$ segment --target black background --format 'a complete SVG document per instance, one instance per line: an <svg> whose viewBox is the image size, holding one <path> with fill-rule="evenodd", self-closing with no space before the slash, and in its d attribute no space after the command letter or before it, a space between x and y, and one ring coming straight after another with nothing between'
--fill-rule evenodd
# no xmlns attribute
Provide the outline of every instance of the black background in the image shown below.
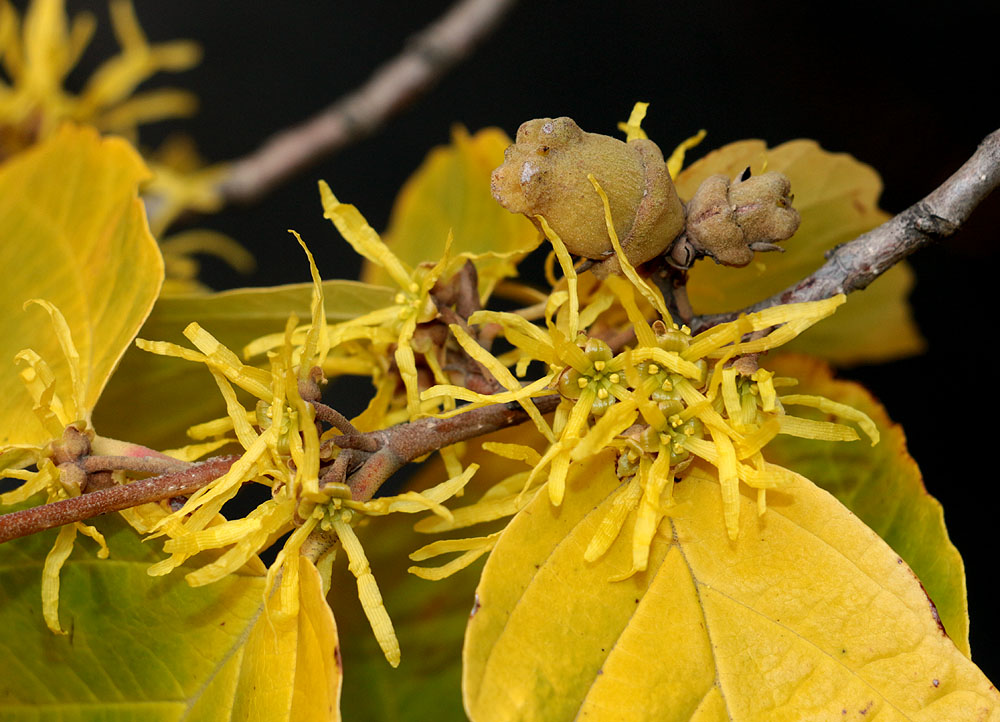
<svg viewBox="0 0 1000 722"><path fill-rule="evenodd" d="M814 137L828 150L849 152L878 169L886 183L882 206L895 213L925 195L959 166L985 135L1000 125L992 107L997 89L997 11L950 4L946 9L888 2L859 9L837 3L601 3L588 0L569 3L526 2L467 60L407 112L391 120L377 135L321 162L253 207L234 209L199 223L228 233L251 249L261 265L251 278L241 278L214 263L206 267L216 287L305 281L309 271L286 228L297 228L311 246L324 277L354 277L360 265L321 215L315 179L325 177L343 201L356 204L376 228L384 228L394 194L431 146L447 141L452 122L475 129L496 124L512 135L523 119L569 114L586 130L612 133L637 99L652 102L645 129L666 148L704 126L710 135L688 160L730 141L756 136L774 144L798 137ZM997 596L992 581L995 562L1000 399L993 380L999 198L987 200L959 236L912 258L919 280L912 301L930 350L922 357L843 372L865 383L904 426L931 493L943 502L952 538L967 561L973 656L991 679L999 678ZM153 125L142 139L153 145L174 129L190 132L209 161L221 161L248 153L268 135L315 112L364 81L376 65L398 53L408 36L441 14L448 4L439 0L403 3L140 1L136 10L152 41L191 37L204 45L203 65L166 81L195 91L201 97L201 114L186 122ZM113 47L103 3L70 3L70 8L93 7L104 27L71 81L77 82Z"/></svg>

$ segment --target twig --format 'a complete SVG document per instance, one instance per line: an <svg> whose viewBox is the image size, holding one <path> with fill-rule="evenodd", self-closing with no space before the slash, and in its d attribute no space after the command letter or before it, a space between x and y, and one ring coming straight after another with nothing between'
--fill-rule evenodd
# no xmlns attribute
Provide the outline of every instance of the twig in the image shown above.
<svg viewBox="0 0 1000 722"><path fill-rule="evenodd" d="M696 332L736 318L741 313L750 313L781 304L818 300L865 288L881 274L916 250L955 233L977 207L1000 183L1000 129L985 138L971 158L940 186L922 200L898 214L882 225L828 252L826 263L814 273L770 298L739 311L695 317L691 323L692 330Z"/></svg>
<svg viewBox="0 0 1000 722"><path fill-rule="evenodd" d="M311 401L316 413L316 418L339 430L343 434L353 436L361 434L345 416L331 407L319 401Z"/></svg>
<svg viewBox="0 0 1000 722"><path fill-rule="evenodd" d="M344 97L302 124L275 135L256 151L231 163L219 190L226 202L252 202L289 177L339 149L372 133L390 117L431 87L446 71L463 58L497 25L514 0L460 0L443 16L412 39L400 55L376 70L365 85Z"/></svg>
<svg viewBox="0 0 1000 722"><path fill-rule="evenodd" d="M238 460L239 456L221 456L204 461L182 471L112 487L0 516L0 543L55 527L84 520L98 515L193 492L224 474Z"/></svg>
<svg viewBox="0 0 1000 722"><path fill-rule="evenodd" d="M191 467L191 463L175 459L149 456L143 457L90 455L81 458L77 463L85 472L90 473L119 470L156 474L167 474L185 470Z"/></svg>
<svg viewBox="0 0 1000 722"><path fill-rule="evenodd" d="M381 441L381 448L367 459L360 469L348 478L354 500L369 500L382 484L395 472L411 461L441 448L505 428L525 422L529 417L519 404L513 402L508 404L497 404L483 407L447 418L425 418L370 433ZM555 394L531 399L542 415L555 410L561 397Z"/></svg>

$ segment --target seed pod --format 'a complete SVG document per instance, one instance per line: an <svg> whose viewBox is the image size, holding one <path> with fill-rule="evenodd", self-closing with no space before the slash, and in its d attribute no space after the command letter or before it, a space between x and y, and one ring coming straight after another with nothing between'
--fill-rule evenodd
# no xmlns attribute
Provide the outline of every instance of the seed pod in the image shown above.
<svg viewBox="0 0 1000 722"><path fill-rule="evenodd" d="M538 225L535 215L543 216L571 253L601 262L591 268L600 277L621 271L607 231L603 203L586 176L593 174L609 198L613 224L627 258L635 266L664 252L684 228L684 211L666 168L661 151L652 141L644 139L626 143L608 136L584 132L571 118L531 119L520 126L514 144L505 150L505 163L493 171L492 192L497 201L511 212L522 213Z"/></svg>
<svg viewBox="0 0 1000 722"><path fill-rule="evenodd" d="M687 225L685 239L672 249L672 257L682 265L687 266L698 256L711 256L717 263L734 266L745 266L753 259L754 251L783 250L774 243L790 238L798 228L800 221L799 213L791 206L790 183L787 177L777 172L768 172L751 178L745 173L731 183L727 177L722 175L711 176L701 184L687 205Z"/></svg>

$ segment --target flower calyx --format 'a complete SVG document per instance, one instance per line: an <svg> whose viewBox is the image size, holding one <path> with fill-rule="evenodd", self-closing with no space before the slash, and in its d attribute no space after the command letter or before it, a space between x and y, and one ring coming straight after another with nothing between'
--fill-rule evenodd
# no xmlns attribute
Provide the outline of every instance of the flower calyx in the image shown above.
<svg viewBox="0 0 1000 722"><path fill-rule="evenodd" d="M585 342L583 353L589 363L589 367L582 371L568 366L559 377L558 386L559 393L565 398L575 400L580 398L584 390L589 388L594 398L590 413L600 417L616 400L615 387L621 388L624 379L624 360L620 357L614 357L611 349L603 340L591 338Z"/></svg>

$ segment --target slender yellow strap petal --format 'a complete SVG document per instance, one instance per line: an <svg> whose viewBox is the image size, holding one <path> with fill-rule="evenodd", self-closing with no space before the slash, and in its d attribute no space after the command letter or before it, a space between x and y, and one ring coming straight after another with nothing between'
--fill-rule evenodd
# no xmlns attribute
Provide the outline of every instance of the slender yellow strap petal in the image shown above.
<svg viewBox="0 0 1000 722"><path fill-rule="evenodd" d="M22 502L43 491L49 490L58 479L58 472L50 461L40 467L38 472L33 472L22 470L3 470L4 477L23 479L24 483L15 489L0 495L0 504L11 505Z"/></svg>
<svg viewBox="0 0 1000 722"><path fill-rule="evenodd" d="M731 421L737 421L741 415L741 402L738 390L736 384L736 380L738 372L736 368L730 367L722 370L721 381L722 396L727 415Z"/></svg>
<svg viewBox="0 0 1000 722"><path fill-rule="evenodd" d="M411 342L417 321L416 316L412 315L405 321L400 329L394 356L398 370L406 391L407 412L412 420L420 414L420 403L419 380L416 367L415 355Z"/></svg>
<svg viewBox="0 0 1000 722"><path fill-rule="evenodd" d="M739 530L739 515L740 509L738 464L735 450L732 441L729 437L709 426L709 430L719 455L718 467L722 496L724 517L729 538L734 541L737 537Z"/></svg>
<svg viewBox="0 0 1000 722"><path fill-rule="evenodd" d="M72 524L61 527L55 542L46 557L43 569L41 590L43 617L47 627L54 633L62 635L67 633L60 627L58 611L60 580L60 572L64 563L72 551L77 531L76 524Z"/></svg>
<svg viewBox="0 0 1000 722"><path fill-rule="evenodd" d="M602 314L610 308L614 302L615 298L613 294L601 291L598 291L596 297L592 300L580 311L579 320L579 326L583 329L589 328L599 317Z"/></svg>
<svg viewBox="0 0 1000 722"><path fill-rule="evenodd" d="M756 454L774 438L780 432L781 424L779 418L768 418L754 430L741 439L734 441L738 457L741 461Z"/></svg>
<svg viewBox="0 0 1000 722"><path fill-rule="evenodd" d="M604 280L604 284L611 289L621 304L635 332L639 348L652 348L657 346L656 338L649 323L639 309L634 296L635 286L625 279L615 275L611 275Z"/></svg>
<svg viewBox="0 0 1000 722"><path fill-rule="evenodd" d="M664 515L664 507L671 503L670 494L673 484L673 476L670 472L669 463L670 455L667 450L662 448L651 465L648 461L648 457L644 457L640 463L640 482L643 487L643 493L640 501L633 531L633 564L629 575L646 570L652 540ZM665 491L668 499L663 499Z"/></svg>
<svg viewBox="0 0 1000 722"><path fill-rule="evenodd" d="M608 233L622 270L626 276L659 313L664 321L668 324L672 323L672 318L667 310L665 301L660 291L641 278L626 256L614 228L609 199L593 175L588 173L588 178L601 198L605 212L605 220Z"/></svg>
<svg viewBox="0 0 1000 722"><path fill-rule="evenodd" d="M483 450L509 459L522 461L531 466L537 465L541 459L540 453L533 448L525 445L519 444L487 441L482 443L481 447Z"/></svg>
<svg viewBox="0 0 1000 722"><path fill-rule="evenodd" d="M472 391L463 387L448 385L440 385L432 387L421 392L420 398L424 400L443 397L467 401L472 403L438 414L442 418L448 418L482 406L518 401L538 395L546 395L551 392L549 387L553 378L551 373L537 380L514 391L499 392L494 394L484 394Z"/></svg>
<svg viewBox="0 0 1000 722"><path fill-rule="evenodd" d="M272 397L270 386L271 376L267 371L243 364L237 355L218 341L215 337L194 321L185 328L183 333L207 358L206 362L223 373L235 384L258 398L270 402Z"/></svg>
<svg viewBox="0 0 1000 722"><path fill-rule="evenodd" d="M613 439L634 423L638 415L637 402L634 398L629 398L614 405L606 411L574 448L571 454L571 459L577 461L593 456L610 444Z"/></svg>
<svg viewBox="0 0 1000 722"><path fill-rule="evenodd" d="M851 406L833 401L822 396L794 394L778 397L783 405L800 405L809 406L857 423L871 440L871 446L876 445L881 438L877 427L873 420L865 413Z"/></svg>
<svg viewBox="0 0 1000 722"><path fill-rule="evenodd" d="M600 523L584 554L585 561L593 562L603 556L619 536L627 516L638 504L643 491L638 473L627 483L619 487L608 511Z"/></svg>
<svg viewBox="0 0 1000 722"><path fill-rule="evenodd" d="M56 383L55 376L46 362L33 349L23 349L14 356L14 362L26 365L19 373L20 378L34 401L33 411L52 438L60 438L66 425L77 419L70 414L55 390Z"/></svg>
<svg viewBox="0 0 1000 722"><path fill-rule="evenodd" d="M351 245L355 251L373 263L385 269L401 289L415 293L420 289L412 279L413 271L393 253L389 249L354 206L340 203L334 195L325 181L320 180L319 186L324 213L324 217L331 220L341 234Z"/></svg>
<svg viewBox="0 0 1000 722"><path fill-rule="evenodd" d="M546 236L552 244L566 280L568 294L569 310L567 334L569 338L575 339L580 327L579 316L578 278L569 253L558 234L551 228L543 216L537 214L535 217Z"/></svg>
<svg viewBox="0 0 1000 722"><path fill-rule="evenodd" d="M351 526L340 519L336 517L332 523L333 529L338 536L348 556L350 570L357 580L360 601L379 645L391 666L398 667L400 660L400 650L397 638L362 546Z"/></svg>
<svg viewBox="0 0 1000 722"><path fill-rule="evenodd" d="M327 328L322 281L312 254L298 233L292 230L288 231L293 234L305 253L307 257L313 282L313 289L311 301L311 323L304 343L298 376L300 380L307 378L313 365L322 366L330 349Z"/></svg>
<svg viewBox="0 0 1000 722"><path fill-rule="evenodd" d="M244 537L252 534L260 528L261 524L260 520L251 516L240 519L235 519L222 524L185 534L179 537L168 539L163 545L164 551L173 554L179 554L189 557L207 549L217 549L237 543Z"/></svg>
<svg viewBox="0 0 1000 722"><path fill-rule="evenodd" d="M774 412L776 408L776 391L774 381L774 373L765 369L758 369L752 374L752 379L757 382L761 403L761 411L768 413Z"/></svg>
<svg viewBox="0 0 1000 722"><path fill-rule="evenodd" d="M295 499L270 499L261 504L243 520L234 520L218 526L225 526L241 521L253 520L254 526L247 526L247 533L236 540L234 546L212 562L186 575L187 584L196 587L215 582L240 569L267 545L268 541L291 526L293 520L296 503Z"/></svg>
<svg viewBox="0 0 1000 722"><path fill-rule="evenodd" d="M499 363L495 357L484 349L457 324L450 324L450 328L456 339L468 355L486 367L507 391L517 391L522 389L521 384L510 372L506 367ZM550 441L555 442L555 435L534 404L530 399L518 399L519 403L524 409L541 433Z"/></svg>
<svg viewBox="0 0 1000 722"><path fill-rule="evenodd" d="M42 299L30 299L24 303L25 310L30 305L37 305L42 307L49 315L62 351L66 359L70 374L72 386L72 408L67 408L67 424L75 420L82 418L89 422L91 410L86 408L86 401L87 389L82 377L80 356L73 341L71 330L62 313L54 304Z"/></svg>
<svg viewBox="0 0 1000 722"><path fill-rule="evenodd" d="M344 501L348 508L359 509L370 515L382 515L395 512L414 513L430 510L449 521L453 514L440 504L461 492L479 468L478 464L473 463L460 474L421 492L410 491L397 496L383 497L365 502Z"/></svg>
<svg viewBox="0 0 1000 722"><path fill-rule="evenodd" d="M676 179L682 168L686 153L686 151L700 144L706 135L706 130L701 129L697 134L686 139L677 146L666 161L667 169L672 179Z"/></svg>
<svg viewBox="0 0 1000 722"><path fill-rule="evenodd" d="M418 561L449 552L466 550L464 554L449 562L439 567L431 568L412 566L408 568L408 572L425 579L432 580L439 580L451 575L470 565L484 554L492 550L502 532L498 532L486 537L456 540L444 540L430 544L415 551L410 556L414 561Z"/></svg>
<svg viewBox="0 0 1000 722"><path fill-rule="evenodd" d="M838 423L808 419L786 415L779 416L780 433L787 435L803 438L826 441L851 441L858 440L858 434L851 428Z"/></svg>
<svg viewBox="0 0 1000 722"><path fill-rule="evenodd" d="M646 102L635 102L627 122L619 122L617 127L621 131L626 133L626 142L638 139L646 139L649 137L641 127L641 122L645 118L649 104Z"/></svg>
<svg viewBox="0 0 1000 722"><path fill-rule="evenodd" d="M109 555L109 550L104 536L94 527L77 521L75 524L78 532L89 537L97 543L100 547L97 552L98 559L106 559Z"/></svg>
<svg viewBox="0 0 1000 722"><path fill-rule="evenodd" d="M441 517L429 517L420 521L414 526L414 530L421 533L438 533L467 527L503 518L514 515L531 502L537 493L538 489L522 491L525 481L529 475L528 471L509 477L510 486L503 482L493 487L490 492L500 489L507 492L505 495L488 494L474 504L452 510L452 519L449 521Z"/></svg>

